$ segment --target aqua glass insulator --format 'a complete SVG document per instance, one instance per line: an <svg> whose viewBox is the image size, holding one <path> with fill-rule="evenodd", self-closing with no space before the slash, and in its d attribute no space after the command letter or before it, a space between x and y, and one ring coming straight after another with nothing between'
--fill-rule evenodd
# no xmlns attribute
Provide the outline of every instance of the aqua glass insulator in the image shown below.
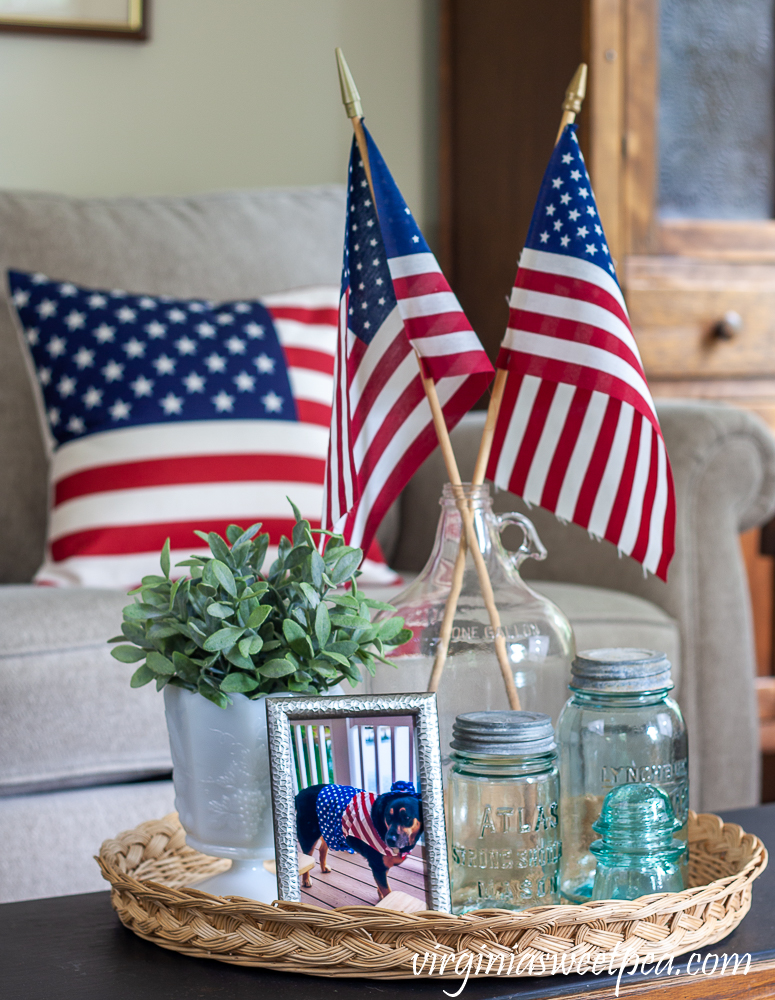
<svg viewBox="0 0 775 1000"><path fill-rule="evenodd" d="M583 903L591 898L597 861L589 846L596 838L592 825L600 816L605 797L614 788L634 784L652 784L662 789L670 798L675 816L683 823L678 837L687 847L689 799L687 731L678 705L669 695L673 684L670 665L664 654L648 650L616 648L579 652L572 664L571 695L558 721L557 734L560 753L562 862L561 867L561 892L566 900Z"/></svg>
<svg viewBox="0 0 775 1000"><path fill-rule="evenodd" d="M676 819L669 795L654 785L646 783L624 785L613 789L605 798L600 816L592 828L602 838L591 843L591 850L597 860L592 899L632 899L657 892L680 892L685 888L682 867L685 844L673 836L681 829L681 821Z"/></svg>

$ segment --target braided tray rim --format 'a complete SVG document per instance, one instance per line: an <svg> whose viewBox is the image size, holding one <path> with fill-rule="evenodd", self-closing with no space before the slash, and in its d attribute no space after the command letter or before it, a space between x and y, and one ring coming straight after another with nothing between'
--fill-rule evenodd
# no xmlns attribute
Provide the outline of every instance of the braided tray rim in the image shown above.
<svg viewBox="0 0 775 1000"><path fill-rule="evenodd" d="M104 842L96 859L104 877L111 885L111 902L122 923L140 937L181 954L235 964L319 976L394 979L414 979L413 962L421 964L426 953L449 957L440 978L459 978L470 955L505 957L505 969L514 955L519 956L511 978L553 974L555 957L601 968L624 957L656 961L720 941L739 924L750 908L752 883L767 866L768 856L762 840L715 815L689 813L690 887L680 893L657 894L630 901L597 901L579 905L549 905L521 911L485 910L459 917L431 911L409 914L362 906L327 910L303 903L279 902L270 905L238 897L218 897L184 885L227 869L229 862L200 854L185 844L185 833L175 813L147 822Z"/></svg>

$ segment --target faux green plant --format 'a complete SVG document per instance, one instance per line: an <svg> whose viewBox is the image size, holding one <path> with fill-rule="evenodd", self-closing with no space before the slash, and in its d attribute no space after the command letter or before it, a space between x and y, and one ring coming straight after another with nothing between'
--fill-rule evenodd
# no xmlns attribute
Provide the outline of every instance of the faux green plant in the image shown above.
<svg viewBox="0 0 775 1000"><path fill-rule="evenodd" d="M112 656L123 663L140 663L130 682L135 688L155 680L158 691L168 684L199 693L224 709L230 703L229 694L238 692L252 698L291 691L319 695L345 679L354 685L362 679L363 667L373 676L377 659L387 662L384 654L412 638L401 617L388 617L377 623L370 621L373 610L394 611L391 605L364 597L356 587L363 551L345 544L342 536L331 533L322 555L318 550L309 524L292 504L296 520L291 539L281 538L277 559L263 572L270 536L260 533L261 523L244 529L232 524L226 530L226 540L216 533L195 532L209 545L211 556L194 556L176 565L190 567L190 576L171 581L169 538L162 549L160 561L163 575L147 576L131 595L136 599L123 610L122 635L113 638Z"/></svg>

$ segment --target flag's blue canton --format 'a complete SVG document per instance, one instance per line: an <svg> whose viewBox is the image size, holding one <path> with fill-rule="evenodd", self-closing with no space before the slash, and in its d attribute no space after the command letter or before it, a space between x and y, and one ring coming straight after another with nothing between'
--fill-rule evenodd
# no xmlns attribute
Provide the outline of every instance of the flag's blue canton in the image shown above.
<svg viewBox="0 0 775 1000"><path fill-rule="evenodd" d="M616 280L615 268L611 258L584 161L578 143L575 124L566 127L554 150L548 166L533 215L526 243L527 248L575 257L594 262L606 270Z"/></svg>
<svg viewBox="0 0 775 1000"><path fill-rule="evenodd" d="M347 807L360 790L352 786L331 784L323 787L316 798L316 813L323 838L330 849L343 852L355 853L345 840L342 828L342 821L344 813Z"/></svg>
<svg viewBox="0 0 775 1000"><path fill-rule="evenodd" d="M343 295L349 283L350 289L348 327L362 342L370 343L391 311L397 306L376 210L373 203L361 157L353 139L348 178L348 208L342 283Z"/></svg>
<svg viewBox="0 0 775 1000"><path fill-rule="evenodd" d="M59 443L110 429L163 422L223 419L298 419L285 359L270 313L257 301L239 301L222 304L85 289L68 282L53 281L44 276L9 271L10 288L37 371L52 433Z"/></svg>
<svg viewBox="0 0 775 1000"><path fill-rule="evenodd" d="M392 258L431 252L421 232L369 132L364 128L367 140L372 178L379 203L379 209L383 235L388 256Z"/></svg>

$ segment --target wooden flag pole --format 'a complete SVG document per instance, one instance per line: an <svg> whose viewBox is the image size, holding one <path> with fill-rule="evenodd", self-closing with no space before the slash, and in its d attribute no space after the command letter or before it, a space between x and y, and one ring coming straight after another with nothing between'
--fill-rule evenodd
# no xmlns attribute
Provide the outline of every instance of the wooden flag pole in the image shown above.
<svg viewBox="0 0 775 1000"><path fill-rule="evenodd" d="M456 487L456 498L464 528L461 540L472 552L484 600L495 636L494 645L511 709L519 710L520 705L498 612L487 567L476 537L472 510L463 496L461 479L433 377L426 376L422 359L416 354L424 390L430 406L434 426L450 482ZM336 53L343 104L351 121L375 208L376 204L366 141L362 123L363 112L359 94L341 49L337 48Z"/></svg>
<svg viewBox="0 0 775 1000"><path fill-rule="evenodd" d="M487 415L486 422L478 453L472 482L477 486L483 483L490 454L496 425L508 376L508 370L497 368ZM573 123L581 108L586 91L587 77L587 64L580 63L567 89L562 106L562 116L555 142L557 144L566 126Z"/></svg>
<svg viewBox="0 0 775 1000"><path fill-rule="evenodd" d="M437 691L447 656L452 627L462 586L466 554L466 539L461 536L459 549L454 568L452 582L440 628L439 642L428 688L429 691ZM472 485L477 486L483 484L490 455L496 426L508 376L508 370L498 368L496 372L485 424L472 479ZM566 125L573 123L581 108L586 91L587 75L587 64L581 63L568 86L562 106L562 116L555 143L559 140Z"/></svg>

